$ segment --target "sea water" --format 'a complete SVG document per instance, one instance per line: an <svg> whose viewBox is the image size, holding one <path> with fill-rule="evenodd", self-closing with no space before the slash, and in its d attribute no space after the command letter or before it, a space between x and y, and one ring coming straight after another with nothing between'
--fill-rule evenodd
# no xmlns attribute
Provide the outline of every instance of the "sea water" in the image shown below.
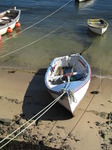
<svg viewBox="0 0 112 150"><path fill-rule="evenodd" d="M0 10L1 12L11 8L15 6L19 9L21 9L21 14L20 18L21 28L19 29L14 29L13 33L2 36L2 41L0 45L0 68L17 68L25 70L30 70L37 71L43 68L47 68L54 57L73 54L74 53L82 53L82 56L87 60L91 67L92 73L98 75L112 76L112 15L112 0L91 0L79 4L74 0L26 0L4 0L0 0ZM87 21L90 18L103 18L108 22L109 26L105 34L100 36L91 32L88 28Z"/></svg>

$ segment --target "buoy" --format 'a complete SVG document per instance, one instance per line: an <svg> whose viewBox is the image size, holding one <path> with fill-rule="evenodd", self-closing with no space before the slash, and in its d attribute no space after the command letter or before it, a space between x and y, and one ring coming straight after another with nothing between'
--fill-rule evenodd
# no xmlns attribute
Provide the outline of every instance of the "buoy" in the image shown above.
<svg viewBox="0 0 112 150"><path fill-rule="evenodd" d="M16 22L16 26L15 24L16 28L20 28L21 25L20 22Z"/></svg>
<svg viewBox="0 0 112 150"><path fill-rule="evenodd" d="M8 27L7 32L8 33L12 33L13 32L12 28Z"/></svg>
<svg viewBox="0 0 112 150"><path fill-rule="evenodd" d="M0 34L0 43L2 40L2 36Z"/></svg>

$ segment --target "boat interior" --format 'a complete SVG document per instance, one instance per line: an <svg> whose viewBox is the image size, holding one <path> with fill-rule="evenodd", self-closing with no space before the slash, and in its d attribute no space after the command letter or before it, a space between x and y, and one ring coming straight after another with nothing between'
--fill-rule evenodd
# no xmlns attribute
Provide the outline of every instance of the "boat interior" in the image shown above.
<svg viewBox="0 0 112 150"><path fill-rule="evenodd" d="M80 81L78 80L83 81L85 79L88 73L88 69L86 65L86 64L79 59L74 59L76 60L72 59L74 60L71 59L71 60L64 62L66 61L61 60L63 65L62 66L58 65L60 66L57 65L57 68L56 66L54 70L52 66L52 70L54 74L53 74L51 78L50 76L50 80L53 85L57 84L61 84L67 82L69 82Z"/></svg>
<svg viewBox="0 0 112 150"><path fill-rule="evenodd" d="M11 9L13 10L9 10L4 13L1 13L0 16L0 24L1 26L6 24L9 23L16 18L19 12L16 10Z"/></svg>
<svg viewBox="0 0 112 150"><path fill-rule="evenodd" d="M89 24L90 26L99 27L106 27L106 24L104 20L100 19L94 19L96 20L91 19L89 20Z"/></svg>

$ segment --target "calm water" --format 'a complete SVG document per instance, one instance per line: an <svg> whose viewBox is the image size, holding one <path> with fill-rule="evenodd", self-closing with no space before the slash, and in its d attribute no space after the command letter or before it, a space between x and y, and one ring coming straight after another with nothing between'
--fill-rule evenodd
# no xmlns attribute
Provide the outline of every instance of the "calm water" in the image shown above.
<svg viewBox="0 0 112 150"><path fill-rule="evenodd" d="M15 6L22 11L20 20L21 26L21 30L16 30L10 35L6 35L2 37L2 42L0 46L0 68L7 67L29 70L37 71L41 68L47 68L51 61L55 57L60 56L68 54L77 53L83 52L83 55L90 65L92 70L92 74L112 76L112 15L112 0L91 0L87 2L84 2L79 5L73 0L72 1L66 0L18 0L0 0L0 10L1 12ZM88 29L87 24L87 19L96 17L104 18L109 24L109 27L107 31L103 36L99 36L93 33Z"/></svg>

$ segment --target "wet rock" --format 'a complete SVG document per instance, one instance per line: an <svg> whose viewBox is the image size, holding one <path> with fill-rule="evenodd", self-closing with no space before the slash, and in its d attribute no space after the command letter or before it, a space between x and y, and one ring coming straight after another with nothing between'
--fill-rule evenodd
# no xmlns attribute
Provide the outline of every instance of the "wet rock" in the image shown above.
<svg viewBox="0 0 112 150"><path fill-rule="evenodd" d="M22 125L26 123L26 120L22 119L19 119L19 125Z"/></svg>
<svg viewBox="0 0 112 150"><path fill-rule="evenodd" d="M16 124L21 125L20 123L20 119L19 119L15 121Z"/></svg>
<svg viewBox="0 0 112 150"><path fill-rule="evenodd" d="M65 127L63 126L55 126L60 129L65 129Z"/></svg>
<svg viewBox="0 0 112 150"><path fill-rule="evenodd" d="M20 117L24 118L25 116L25 114L20 114Z"/></svg>
<svg viewBox="0 0 112 150"><path fill-rule="evenodd" d="M17 124L17 125L21 125L21 117L16 115L15 115L13 120L11 120Z"/></svg>
<svg viewBox="0 0 112 150"><path fill-rule="evenodd" d="M46 138L46 136L42 136L42 140L45 140Z"/></svg>
<svg viewBox="0 0 112 150"><path fill-rule="evenodd" d="M19 141L13 141L11 142L7 145L6 145L4 150L61 150L63 149L58 149L49 147L44 145L42 141L41 141L38 143L32 144L31 142ZM0 142L2 140L0 137Z"/></svg>
<svg viewBox="0 0 112 150"><path fill-rule="evenodd" d="M99 116L99 112L94 110L90 110L89 112L91 112L97 116Z"/></svg>
<svg viewBox="0 0 112 150"><path fill-rule="evenodd" d="M93 94L99 94L101 92L97 91L93 91L89 93Z"/></svg>
<svg viewBox="0 0 112 150"><path fill-rule="evenodd" d="M112 124L112 120L108 121L106 121L106 124L109 124L107 125Z"/></svg>
<svg viewBox="0 0 112 150"><path fill-rule="evenodd" d="M96 115L101 117L102 118L107 119L108 115L106 112L100 112L93 110L88 111L91 112Z"/></svg>
<svg viewBox="0 0 112 150"><path fill-rule="evenodd" d="M111 99L110 101L109 99L108 102L112 103Z"/></svg>
<svg viewBox="0 0 112 150"><path fill-rule="evenodd" d="M107 118L108 114L105 112L101 112L100 114L100 118L101 117L105 119Z"/></svg>
<svg viewBox="0 0 112 150"><path fill-rule="evenodd" d="M107 119L111 119L112 121L112 112L110 112L107 117Z"/></svg>
<svg viewBox="0 0 112 150"><path fill-rule="evenodd" d="M73 149L69 146L71 145L67 145L62 148L65 150L71 150Z"/></svg>
<svg viewBox="0 0 112 150"><path fill-rule="evenodd" d="M54 134L50 133L47 135L51 136Z"/></svg>
<svg viewBox="0 0 112 150"><path fill-rule="evenodd" d="M30 138L30 133L26 132L23 133L23 138L24 140L29 141L31 137Z"/></svg>
<svg viewBox="0 0 112 150"><path fill-rule="evenodd" d="M74 138L75 141L78 142L81 140Z"/></svg>
<svg viewBox="0 0 112 150"><path fill-rule="evenodd" d="M112 144L112 138L109 138L110 144Z"/></svg>
<svg viewBox="0 0 112 150"><path fill-rule="evenodd" d="M101 148L104 150L107 150L107 146L108 148L107 144L101 144Z"/></svg>
<svg viewBox="0 0 112 150"><path fill-rule="evenodd" d="M13 121L15 121L19 119L21 118L17 115L15 115Z"/></svg>
<svg viewBox="0 0 112 150"><path fill-rule="evenodd" d="M67 141L67 139L63 139L63 142Z"/></svg>
<svg viewBox="0 0 112 150"><path fill-rule="evenodd" d="M7 125L5 126L10 126L11 122L11 119L5 118L0 118L0 124Z"/></svg>
<svg viewBox="0 0 112 150"><path fill-rule="evenodd" d="M103 130L100 130L99 133L102 138L105 139L105 134Z"/></svg>
<svg viewBox="0 0 112 150"><path fill-rule="evenodd" d="M9 134L16 130L17 129L13 126L11 126L7 128L7 133Z"/></svg>
<svg viewBox="0 0 112 150"><path fill-rule="evenodd" d="M17 104L18 104L22 103L17 100L18 99L13 99L7 98L7 100L13 103L13 102Z"/></svg>
<svg viewBox="0 0 112 150"><path fill-rule="evenodd" d="M56 139L56 138L53 137L49 139L49 142L52 143L57 140Z"/></svg>
<svg viewBox="0 0 112 150"><path fill-rule="evenodd" d="M0 135L4 135L5 132L2 126L0 126Z"/></svg>
<svg viewBox="0 0 112 150"><path fill-rule="evenodd" d="M13 70L12 71L8 71L8 73L15 73L17 71Z"/></svg>
<svg viewBox="0 0 112 150"><path fill-rule="evenodd" d="M2 96L0 96L0 99L2 99Z"/></svg>
<svg viewBox="0 0 112 150"><path fill-rule="evenodd" d="M38 138L37 135L32 135L32 143L36 143L35 142L37 143L38 142Z"/></svg>
<svg viewBox="0 0 112 150"><path fill-rule="evenodd" d="M101 125L100 122L96 121L98 122L95 122L96 126L100 126Z"/></svg>
<svg viewBox="0 0 112 150"><path fill-rule="evenodd" d="M44 146L44 145L43 141L39 141L39 146Z"/></svg>

